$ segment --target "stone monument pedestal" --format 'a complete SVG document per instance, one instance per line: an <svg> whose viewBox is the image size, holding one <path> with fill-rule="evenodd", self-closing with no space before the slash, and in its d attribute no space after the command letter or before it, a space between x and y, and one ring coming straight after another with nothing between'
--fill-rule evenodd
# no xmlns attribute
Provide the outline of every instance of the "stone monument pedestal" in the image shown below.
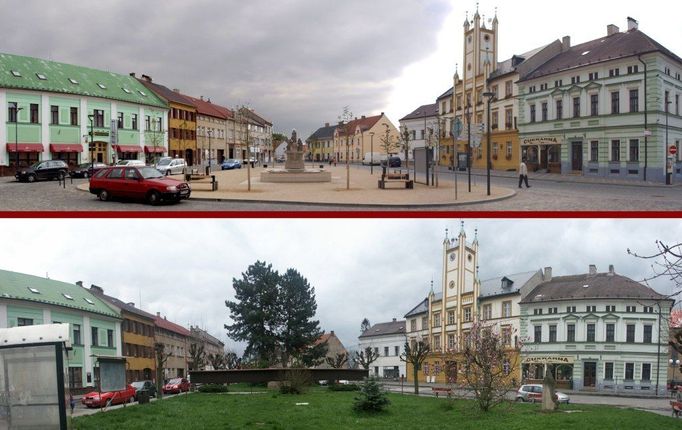
<svg viewBox="0 0 682 430"><path fill-rule="evenodd" d="M288 146L287 157L284 169L271 169L261 173L261 182L274 183L313 183L332 182L331 172L320 169L306 169L303 158L303 145L300 139L296 139L296 131L294 130Z"/></svg>

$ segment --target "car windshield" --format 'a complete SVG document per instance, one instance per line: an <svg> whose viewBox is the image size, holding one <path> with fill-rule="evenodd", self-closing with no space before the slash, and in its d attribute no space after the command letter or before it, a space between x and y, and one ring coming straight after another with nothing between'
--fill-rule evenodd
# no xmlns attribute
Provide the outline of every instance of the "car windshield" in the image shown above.
<svg viewBox="0 0 682 430"><path fill-rule="evenodd" d="M92 164L90 163L83 163L78 166L81 168L88 168L92 166Z"/></svg>
<svg viewBox="0 0 682 430"><path fill-rule="evenodd" d="M127 165L128 163L128 161L126 160L121 160L117 162L116 165Z"/></svg>
<svg viewBox="0 0 682 430"><path fill-rule="evenodd" d="M170 164L171 160L170 158L159 159L158 165L162 166Z"/></svg>
<svg viewBox="0 0 682 430"><path fill-rule="evenodd" d="M234 159L229 159L225 161L228 163L235 163L238 161Z"/></svg>
<svg viewBox="0 0 682 430"><path fill-rule="evenodd" d="M174 378L176 379L171 379L169 382L169 384L178 384L182 381L181 380L180 378Z"/></svg>
<svg viewBox="0 0 682 430"><path fill-rule="evenodd" d="M143 178L146 179L162 178L163 174L156 169L155 169L151 167L143 167L138 170Z"/></svg>
<svg viewBox="0 0 682 430"><path fill-rule="evenodd" d="M34 169L35 169L43 162L38 161L40 162L37 162L31 165L30 167Z"/></svg>

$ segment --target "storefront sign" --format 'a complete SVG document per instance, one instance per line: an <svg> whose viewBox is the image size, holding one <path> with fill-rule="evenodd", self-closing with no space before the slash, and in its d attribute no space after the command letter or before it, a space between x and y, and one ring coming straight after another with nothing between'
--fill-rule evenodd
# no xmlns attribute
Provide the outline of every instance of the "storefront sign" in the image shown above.
<svg viewBox="0 0 682 430"><path fill-rule="evenodd" d="M535 356L533 357L527 357L523 359L523 364L574 364L574 358L565 356Z"/></svg>
<svg viewBox="0 0 682 430"><path fill-rule="evenodd" d="M539 137L535 138L524 138L522 141L522 145L554 145L561 144L558 138L554 137Z"/></svg>

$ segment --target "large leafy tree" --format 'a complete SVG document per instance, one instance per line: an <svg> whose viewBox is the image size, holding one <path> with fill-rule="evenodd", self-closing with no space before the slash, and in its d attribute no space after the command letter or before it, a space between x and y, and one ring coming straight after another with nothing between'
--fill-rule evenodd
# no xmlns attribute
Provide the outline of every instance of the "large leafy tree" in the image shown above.
<svg viewBox="0 0 682 430"><path fill-rule="evenodd" d="M242 275L242 279L233 279L233 286L235 290L235 300L225 302L230 311L233 325L224 325L230 337L236 340L248 342L244 355L254 360L262 366L268 366L278 363L285 367L294 362L307 366L319 364L323 360L327 350L326 343L316 342L323 333L319 326L319 321L313 319L317 308L314 289L298 271L289 268L282 276L267 263L258 261L247 269Z"/></svg>

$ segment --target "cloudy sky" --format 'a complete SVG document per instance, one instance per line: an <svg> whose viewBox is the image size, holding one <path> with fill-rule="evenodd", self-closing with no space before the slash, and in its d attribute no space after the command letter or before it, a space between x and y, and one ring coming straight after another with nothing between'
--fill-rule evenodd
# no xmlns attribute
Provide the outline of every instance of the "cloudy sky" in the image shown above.
<svg viewBox="0 0 682 430"><path fill-rule="evenodd" d="M276 270L297 269L316 289L319 319L324 330L335 330L348 349L356 346L361 321L365 316L374 324L400 318L428 294L432 278L439 289L445 228L458 234L461 222L457 219L357 220L316 219L292 220L262 219L233 220L176 219L106 220L0 220L3 244L0 248L0 268L73 283L81 279L88 286L93 283L103 287L106 293L127 302L133 302L152 314L157 312L182 325L199 325L224 341L232 349L241 352L243 347L227 339L222 325L231 322L224 301L235 297L231 282L257 260L270 262ZM555 276L586 273L591 263L604 273L612 263L617 273L639 280L651 275L650 263L627 255L628 248L644 254L655 253L656 239L677 244L682 238L682 222L677 220L473 220L464 223L470 241L477 228L480 246L480 276L485 279L552 266ZM662 280L652 285L660 292L669 293L670 284Z"/></svg>
<svg viewBox="0 0 682 430"><path fill-rule="evenodd" d="M203 95L226 106L248 104L274 123L275 130L288 134L293 127L306 136L324 123L337 121L345 105L358 116L386 112L394 123L422 104L435 102L435 98L451 86L456 63L462 64L462 26L467 10L471 18L477 2L454 0L253 0L246 2L239 0L105 0L17 1L0 0L0 38L4 52L44 58L123 73L135 72L151 75L155 81L197 97ZM626 28L627 15L639 20L641 29L678 55L682 55L682 33L677 14L672 12L670 0L620 1L615 9L610 2L575 0L558 14L543 0L522 0L515 2L481 1L480 12L487 20L493 17L497 6L500 23L500 60L547 44L568 34L575 45L605 35L607 23Z"/></svg>

